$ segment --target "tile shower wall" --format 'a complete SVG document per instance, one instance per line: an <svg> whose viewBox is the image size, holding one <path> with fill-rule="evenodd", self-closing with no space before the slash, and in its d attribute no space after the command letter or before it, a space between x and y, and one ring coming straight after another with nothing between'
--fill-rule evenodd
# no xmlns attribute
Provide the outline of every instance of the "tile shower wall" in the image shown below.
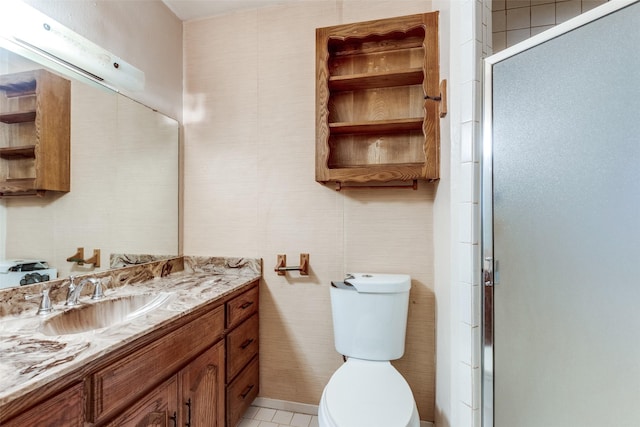
<svg viewBox="0 0 640 427"><path fill-rule="evenodd" d="M457 53L461 71L459 77L460 111L459 120L451 126L458 127L459 141L451 141L456 149L452 158L452 179L457 182L452 197L452 206L455 225L453 230L455 250L453 265L458 266L452 278L454 285L452 293L452 349L454 389L451 398L452 415L450 426L481 427L481 396L480 319L481 299L480 276L480 207L481 111L482 90L481 83L482 59L491 53L491 0L466 0L457 5L457 27L466 29L459 33L458 46L452 45L452 51ZM456 26L455 20L451 26Z"/></svg>
<svg viewBox="0 0 640 427"><path fill-rule="evenodd" d="M606 0L492 0L492 17L493 49L494 53L511 46L554 26L607 2Z"/></svg>

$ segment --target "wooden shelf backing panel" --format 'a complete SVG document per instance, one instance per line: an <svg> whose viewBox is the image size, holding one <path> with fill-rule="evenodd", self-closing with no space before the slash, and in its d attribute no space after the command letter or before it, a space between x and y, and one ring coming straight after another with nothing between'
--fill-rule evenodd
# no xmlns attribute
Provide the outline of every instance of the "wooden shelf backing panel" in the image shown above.
<svg viewBox="0 0 640 427"><path fill-rule="evenodd" d="M425 107L424 91L420 85L390 87L333 93L328 104L329 115L328 120L329 124L343 122L367 122L414 118L420 118L424 121Z"/></svg>
<svg viewBox="0 0 640 427"><path fill-rule="evenodd" d="M0 121L0 147L4 148L17 147L24 147L33 145L37 138L37 130L35 122L29 122L9 124L1 123Z"/></svg>
<svg viewBox="0 0 640 427"><path fill-rule="evenodd" d="M328 161L328 168L359 167L368 165L403 164L424 163L426 159L424 149L424 138L421 132L415 131L403 132L405 133L391 134L361 135L356 134L335 136L330 139L330 153Z"/></svg>
<svg viewBox="0 0 640 427"><path fill-rule="evenodd" d="M31 158L35 158L35 145L27 145L29 146L10 147L6 147L0 148L0 158L8 159Z"/></svg>
<svg viewBox="0 0 640 427"><path fill-rule="evenodd" d="M7 159L3 158L1 164L2 174L2 178L8 180L33 180L37 185L39 182L37 172L36 157L17 157L15 158Z"/></svg>
<svg viewBox="0 0 640 427"><path fill-rule="evenodd" d="M0 122L10 124L32 122L36 119L36 111L22 111L20 112L6 113L0 114Z"/></svg>

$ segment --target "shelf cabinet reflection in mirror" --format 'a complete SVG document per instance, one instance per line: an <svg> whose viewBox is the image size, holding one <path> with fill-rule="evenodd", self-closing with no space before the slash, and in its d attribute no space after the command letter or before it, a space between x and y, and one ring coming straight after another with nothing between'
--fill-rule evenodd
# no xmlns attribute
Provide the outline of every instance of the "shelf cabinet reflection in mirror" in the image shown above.
<svg viewBox="0 0 640 427"><path fill-rule="evenodd" d="M42 196L47 191L70 192L70 81L64 78L42 69L21 72L0 75L0 197L31 196Z"/></svg>

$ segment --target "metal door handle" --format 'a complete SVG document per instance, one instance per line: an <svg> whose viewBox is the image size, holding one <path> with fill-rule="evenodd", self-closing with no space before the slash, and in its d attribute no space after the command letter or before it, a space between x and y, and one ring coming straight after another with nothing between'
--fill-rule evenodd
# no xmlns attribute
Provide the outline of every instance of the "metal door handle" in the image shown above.
<svg viewBox="0 0 640 427"><path fill-rule="evenodd" d="M493 259L492 257L484 257L483 275L483 279L484 285L488 287L493 286L494 282L494 274L493 270L494 266Z"/></svg>

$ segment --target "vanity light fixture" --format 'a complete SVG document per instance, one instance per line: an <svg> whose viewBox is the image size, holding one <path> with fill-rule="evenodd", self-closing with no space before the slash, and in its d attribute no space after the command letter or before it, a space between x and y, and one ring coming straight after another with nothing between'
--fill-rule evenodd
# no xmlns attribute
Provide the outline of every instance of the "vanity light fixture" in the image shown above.
<svg viewBox="0 0 640 427"><path fill-rule="evenodd" d="M115 90L141 91L144 87L145 77L143 72L120 58L66 27L32 7L18 0L1 0L0 5L0 37L15 43L25 49L43 54L50 59L63 66L78 72L93 80L103 83Z"/></svg>

